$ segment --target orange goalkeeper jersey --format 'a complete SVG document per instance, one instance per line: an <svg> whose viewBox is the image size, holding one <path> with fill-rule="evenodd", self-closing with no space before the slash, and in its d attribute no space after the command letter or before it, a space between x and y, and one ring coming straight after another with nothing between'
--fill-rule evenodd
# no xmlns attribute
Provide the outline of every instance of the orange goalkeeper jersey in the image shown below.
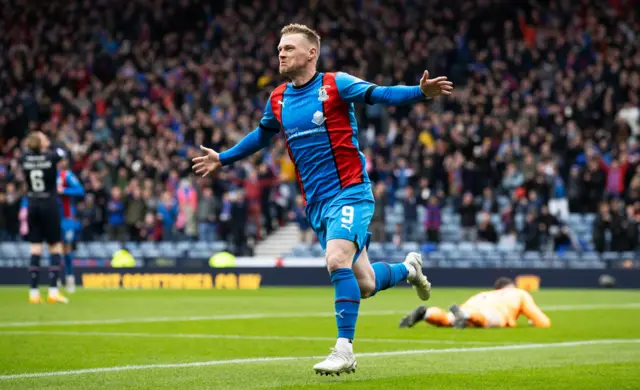
<svg viewBox="0 0 640 390"><path fill-rule="evenodd" d="M535 327L550 327L550 320L537 305L531 296L527 291L513 287L507 287L501 289L482 292L471 297L461 306L467 310L474 310L481 311L487 309L494 310L500 313L507 327L515 327L517 319L521 314L527 317Z"/></svg>

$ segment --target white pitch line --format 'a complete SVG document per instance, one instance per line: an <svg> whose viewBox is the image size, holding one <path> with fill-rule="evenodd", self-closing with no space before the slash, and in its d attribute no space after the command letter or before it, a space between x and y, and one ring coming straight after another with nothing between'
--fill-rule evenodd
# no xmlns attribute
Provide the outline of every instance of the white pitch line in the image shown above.
<svg viewBox="0 0 640 390"><path fill-rule="evenodd" d="M313 341L335 341L335 337L293 336L285 336L267 335L263 336L255 335L238 335L216 334L191 334L187 333L177 334L142 333L134 332L87 332L65 331L0 331L0 336L5 335L50 335L73 336L121 337L160 338L203 339L221 339L254 340ZM465 344L477 345L488 344L496 345L496 342L488 341L445 340L433 339L404 339L382 338L357 338L357 342L374 343L392 343L396 344L403 343L432 344L454 345Z"/></svg>
<svg viewBox="0 0 640 390"><path fill-rule="evenodd" d="M69 325L91 325L112 324L135 323L160 322L170 322L213 321L255 319L284 318L324 317L333 317L336 313L326 312L306 312L275 313L270 313L225 314L206 316L159 317L135 318L104 319L88 320L50 321L10 322L4 323L0 322L0 327L17 327ZM378 311L360 312L359 315L368 315L377 316L394 315L399 312L387 310L385 311Z"/></svg>
<svg viewBox="0 0 640 390"><path fill-rule="evenodd" d="M26 327L49 326L78 325L93 325L114 324L137 323L166 322L218 321L230 320L283 318L326 317L333 317L336 313L326 312L292 312L290 313L258 313L236 314L225 314L206 316L159 317L103 319L87 320L43 321L7 322L0 322L0 328L9 327ZM623 303L619 304L597 304L543 306L542 309L546 311L567 311L598 310L633 309L640 308L640 303ZM381 311L368 311L360 312L358 316L376 316L399 315L406 314L406 311L388 310Z"/></svg>
<svg viewBox="0 0 640 390"><path fill-rule="evenodd" d="M121 366L45 372L27 373L4 375L0 376L0 380L23 379L62 376L139 370L185 368L224 365L236 365L258 363L267 363L300 360L321 359L327 356L291 356L287 357L264 357L196 362ZM435 354L464 353L523 350L547 348L575 347L592 345L625 344L640 343L640 339L602 339L600 340L588 340L569 342L547 343L479 347L461 348L408 350L364 353L356 354L357 357L380 357L414 355Z"/></svg>
<svg viewBox="0 0 640 390"><path fill-rule="evenodd" d="M601 310L614 309L629 308L629 309L640 308L640 303L623 303L619 304L594 304L572 305L560 305L542 306L541 309L547 311L566 311Z"/></svg>

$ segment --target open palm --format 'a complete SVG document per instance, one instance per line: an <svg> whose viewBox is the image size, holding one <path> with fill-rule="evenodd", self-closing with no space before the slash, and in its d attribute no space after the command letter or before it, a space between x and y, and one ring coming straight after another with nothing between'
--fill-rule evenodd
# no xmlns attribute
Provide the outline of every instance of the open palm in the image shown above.
<svg viewBox="0 0 640 390"><path fill-rule="evenodd" d="M193 168L196 174L201 175L204 177L220 168L222 165L220 161L219 154L215 151L200 145L200 149L206 153L202 156L193 158L192 161L194 163Z"/></svg>
<svg viewBox="0 0 640 390"><path fill-rule="evenodd" d="M447 80L447 77L438 77L433 79L429 79L429 72L425 70L422 77L420 81L420 88L423 94L431 98L436 97L442 95L451 95L454 88L453 83Z"/></svg>

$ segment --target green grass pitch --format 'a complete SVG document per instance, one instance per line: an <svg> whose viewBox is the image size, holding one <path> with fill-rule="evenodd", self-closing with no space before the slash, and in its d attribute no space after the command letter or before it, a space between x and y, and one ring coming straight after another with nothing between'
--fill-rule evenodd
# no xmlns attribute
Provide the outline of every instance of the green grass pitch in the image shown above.
<svg viewBox="0 0 640 390"><path fill-rule="evenodd" d="M517 329L437 329L420 323L411 329L397 329L400 316L421 303L411 289L403 288L383 292L362 303L354 348L359 355L357 373L338 377L315 376L311 366L327 355L334 342L333 291L329 288L264 288L252 291L202 290L81 290L72 296L70 305L28 305L26 288L2 288L0 294L0 389L235 389L258 388L301 389L349 388L360 389L402 388L407 389L640 389L640 291L608 290L557 290L543 289L533 295L552 320L551 329L531 329L522 318ZM445 289L435 287L429 304L444 307L463 300L478 290L468 289Z"/></svg>

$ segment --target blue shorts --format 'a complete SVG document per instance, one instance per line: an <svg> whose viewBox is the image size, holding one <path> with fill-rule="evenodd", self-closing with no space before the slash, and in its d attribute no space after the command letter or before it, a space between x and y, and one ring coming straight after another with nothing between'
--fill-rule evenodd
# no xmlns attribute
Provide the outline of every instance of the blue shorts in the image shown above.
<svg viewBox="0 0 640 390"><path fill-rule="evenodd" d="M63 219L61 225L63 242L67 244L74 243L77 239L80 228L80 224L78 221L69 219Z"/></svg>
<svg viewBox="0 0 640 390"><path fill-rule="evenodd" d="M368 248L371 235L368 231L369 224L373 215L375 203L370 183L364 183L345 188L335 196L306 206L306 214L311 227L316 234L323 249L326 250L326 242L332 239L344 239L354 242L357 247L357 252L354 258L354 263L364 247Z"/></svg>

